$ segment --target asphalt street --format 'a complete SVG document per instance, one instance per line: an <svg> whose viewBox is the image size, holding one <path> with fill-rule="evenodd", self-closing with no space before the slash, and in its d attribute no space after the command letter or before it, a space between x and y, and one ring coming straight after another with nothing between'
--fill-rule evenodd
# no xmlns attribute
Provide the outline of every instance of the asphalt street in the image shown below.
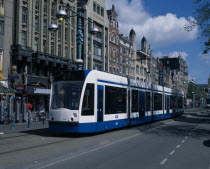
<svg viewBox="0 0 210 169"><path fill-rule="evenodd" d="M72 135L67 134L63 135L56 135L49 133L47 129L43 129L19 132L0 135L0 168L9 168L22 169L24 168L39 169L45 168L60 169L129 169L210 169L210 110L202 109L199 111L189 111L179 118L160 121L155 123L138 126L92 135Z"/></svg>

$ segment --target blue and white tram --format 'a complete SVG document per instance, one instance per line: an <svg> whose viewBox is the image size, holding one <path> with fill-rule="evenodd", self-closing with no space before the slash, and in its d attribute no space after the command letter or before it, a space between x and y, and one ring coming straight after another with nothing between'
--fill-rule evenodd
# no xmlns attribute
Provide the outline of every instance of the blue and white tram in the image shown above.
<svg viewBox="0 0 210 169"><path fill-rule="evenodd" d="M50 131L55 132L86 133L90 133L103 131L117 128L140 124L172 117L182 114L184 112L183 107L183 92L162 87L139 81L132 80L127 78L95 70L86 70L82 71L63 71L55 75L51 91L49 125Z"/></svg>
<svg viewBox="0 0 210 169"><path fill-rule="evenodd" d="M210 97L206 99L206 108L210 108Z"/></svg>

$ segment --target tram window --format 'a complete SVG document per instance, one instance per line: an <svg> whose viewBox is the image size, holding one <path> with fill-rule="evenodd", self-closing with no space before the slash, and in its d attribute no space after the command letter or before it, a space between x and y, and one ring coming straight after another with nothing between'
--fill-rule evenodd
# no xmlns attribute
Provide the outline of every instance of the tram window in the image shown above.
<svg viewBox="0 0 210 169"><path fill-rule="evenodd" d="M161 110L162 110L162 94L156 93L154 93L154 111Z"/></svg>
<svg viewBox="0 0 210 169"><path fill-rule="evenodd" d="M175 109L176 107L176 96L170 96L170 109Z"/></svg>
<svg viewBox="0 0 210 169"><path fill-rule="evenodd" d="M60 81L62 82L57 82L53 84L52 101L51 105L51 109L55 109L64 108L72 110L78 110L79 108L79 103L82 89L83 85L83 82L76 81L72 82L66 81L64 82Z"/></svg>
<svg viewBox="0 0 210 169"><path fill-rule="evenodd" d="M123 88L114 87L108 86L106 86L105 89L105 107L106 111L105 114L113 114L126 113L127 94L127 90Z"/></svg>
<svg viewBox="0 0 210 169"><path fill-rule="evenodd" d="M132 112L138 112L138 91L136 90L132 90Z"/></svg>
<svg viewBox="0 0 210 169"><path fill-rule="evenodd" d="M94 115L94 84L87 84L85 91L84 98L83 97L82 112L82 116L90 116Z"/></svg>
<svg viewBox="0 0 210 169"><path fill-rule="evenodd" d="M178 108L183 108L183 99L184 98L180 97L178 99Z"/></svg>
<svg viewBox="0 0 210 169"><path fill-rule="evenodd" d="M150 92L146 92L146 111L150 111L151 109L151 93Z"/></svg>

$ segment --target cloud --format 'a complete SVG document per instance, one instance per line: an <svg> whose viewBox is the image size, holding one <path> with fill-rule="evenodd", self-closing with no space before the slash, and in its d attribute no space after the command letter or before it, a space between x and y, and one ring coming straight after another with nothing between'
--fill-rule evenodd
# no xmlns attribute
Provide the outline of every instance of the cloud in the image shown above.
<svg viewBox="0 0 210 169"><path fill-rule="evenodd" d="M195 27L192 31L188 32L184 30L184 26L188 24L188 19L184 17L177 17L175 14L169 13L159 16L153 16L144 10L144 7L141 0L131 0L130 2L127 0L106 0L107 9L110 9L112 4L115 4L115 8L118 14L119 28L120 32L128 35L131 28L135 28L134 29L137 35L138 44L140 44L141 37L145 36L150 44L151 44L153 48L156 48L178 43L182 43L193 40L197 37L198 27ZM190 15L189 18L193 18Z"/></svg>
<svg viewBox="0 0 210 169"><path fill-rule="evenodd" d="M186 59L188 55L188 53L184 51L171 51L173 52L164 53L160 52L156 52L152 55L156 58L159 57L159 58L165 56L169 56L170 58L174 58L180 56L186 60Z"/></svg>
<svg viewBox="0 0 210 169"><path fill-rule="evenodd" d="M210 64L210 53L206 54L199 54L199 57L203 60L208 64Z"/></svg>

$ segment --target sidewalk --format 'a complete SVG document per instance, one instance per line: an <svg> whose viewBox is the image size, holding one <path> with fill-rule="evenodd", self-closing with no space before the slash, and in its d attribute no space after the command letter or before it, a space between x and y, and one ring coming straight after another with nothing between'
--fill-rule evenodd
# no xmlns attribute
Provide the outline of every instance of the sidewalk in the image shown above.
<svg viewBox="0 0 210 169"><path fill-rule="evenodd" d="M18 132L22 131L33 130L37 129L48 128L48 121L45 121L45 123L43 126L43 122L31 122L31 124L30 128L28 128L28 124L27 122L23 123L14 123L14 126L13 129L11 124L6 125L2 124L0 124L0 134L5 134Z"/></svg>

